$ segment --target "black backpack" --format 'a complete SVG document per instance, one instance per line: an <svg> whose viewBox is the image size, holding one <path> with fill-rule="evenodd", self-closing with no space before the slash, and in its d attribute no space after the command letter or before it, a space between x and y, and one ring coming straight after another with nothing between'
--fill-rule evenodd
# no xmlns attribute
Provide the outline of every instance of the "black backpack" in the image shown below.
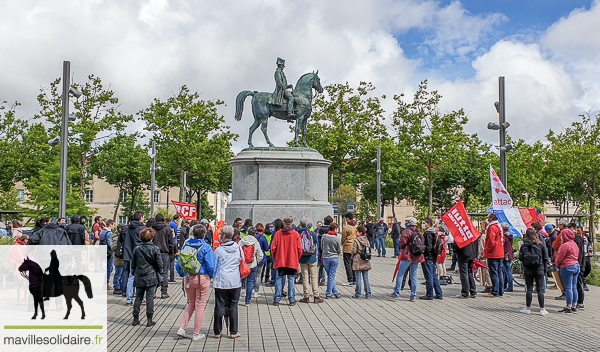
<svg viewBox="0 0 600 352"><path fill-rule="evenodd" d="M371 260L371 249L369 245L364 245L362 250L360 254L360 258L363 260L367 261Z"/></svg>
<svg viewBox="0 0 600 352"><path fill-rule="evenodd" d="M542 251L539 246L532 244L525 245L524 243L521 247L521 255L520 255L522 262L525 267L529 267L536 268L541 264L543 259L542 256Z"/></svg>
<svg viewBox="0 0 600 352"><path fill-rule="evenodd" d="M116 258L123 259L124 253L124 244L127 234L127 227L125 227L121 229L121 233L119 237L120 239L121 237L122 241L117 240L117 244L114 255Z"/></svg>
<svg viewBox="0 0 600 352"><path fill-rule="evenodd" d="M420 256L420 255L424 254L425 248L426 248L424 238L420 231L418 229L414 229L409 248L411 253L416 256Z"/></svg>
<svg viewBox="0 0 600 352"><path fill-rule="evenodd" d="M436 235L435 244L434 242L433 252L437 255L439 255L443 253L444 251L444 246L445 244L443 239L444 235Z"/></svg>

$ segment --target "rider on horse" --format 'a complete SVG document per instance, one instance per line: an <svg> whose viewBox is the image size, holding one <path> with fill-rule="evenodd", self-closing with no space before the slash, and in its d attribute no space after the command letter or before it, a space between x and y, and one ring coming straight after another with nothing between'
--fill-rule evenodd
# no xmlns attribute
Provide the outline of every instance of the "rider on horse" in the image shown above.
<svg viewBox="0 0 600 352"><path fill-rule="evenodd" d="M277 68L274 75L276 84L275 90L269 100L269 104L274 105L281 106L284 102L283 98L285 97L288 101L288 105L287 109L288 113L288 116L295 116L293 110L295 99L292 93L286 89L291 89L293 88L292 84L288 85L286 76L283 71L285 64L285 60L277 57Z"/></svg>

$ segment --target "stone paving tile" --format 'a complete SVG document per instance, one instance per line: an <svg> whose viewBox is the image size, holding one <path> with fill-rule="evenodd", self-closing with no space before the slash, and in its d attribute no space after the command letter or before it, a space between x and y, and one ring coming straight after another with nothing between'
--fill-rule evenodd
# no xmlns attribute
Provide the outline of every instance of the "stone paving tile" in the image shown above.
<svg viewBox="0 0 600 352"><path fill-rule="evenodd" d="M559 293L554 290L547 290L546 308L552 313L544 317L538 316L537 299L535 295L531 316L519 313L525 302L524 289L516 286L509 298L493 299L481 297L465 300L453 298L460 293L460 284L442 286L444 300L409 302L409 290L402 291L400 301L390 301L387 296L393 289L392 277L396 261L391 258L373 258L370 278L372 298L351 299L355 287L341 286L345 276L343 265L338 268L336 283L343 298L326 300L323 304L298 304L293 307L287 305L288 301L283 298L279 307L272 306L274 289L261 286L259 298L253 298L251 307L239 306L239 339L231 340L224 331L222 339L215 339L212 332L213 322L214 297L211 289L201 330L208 338L199 342L177 338L176 333L187 301L179 281L169 287L170 299L155 299L155 328L145 328L145 307L140 314L143 325L131 327L132 308L124 306L124 300L119 296L109 295L108 328L108 351L167 351L171 352L198 351L444 351L600 351L600 341L596 338L600 319L600 288L592 287L586 294L586 310L570 316L558 314L564 302L553 300ZM302 285L296 285L297 300L302 297ZM425 287L419 284L418 295L424 295ZM193 319L186 330L192 335ZM320 287L320 293L324 296L325 287ZM419 269L419 282L422 282L422 273ZM450 273L457 281L458 274Z"/></svg>

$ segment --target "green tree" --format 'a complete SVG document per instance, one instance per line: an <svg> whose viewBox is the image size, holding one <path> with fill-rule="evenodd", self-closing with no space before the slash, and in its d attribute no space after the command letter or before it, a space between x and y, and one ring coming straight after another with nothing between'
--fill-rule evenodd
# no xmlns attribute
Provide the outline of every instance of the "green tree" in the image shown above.
<svg viewBox="0 0 600 352"><path fill-rule="evenodd" d="M527 144L524 140L520 139L515 142L509 139L507 142L513 144L513 149L507 156L507 188L515 206L525 207L527 208L534 207L543 208L545 202L547 198L543 195L547 193L544 174L546 171L546 149L540 140L531 145Z"/></svg>
<svg viewBox="0 0 600 352"><path fill-rule="evenodd" d="M443 208L452 202L457 193L457 188L460 184L461 179L457 173L453 172L457 165L465 160L471 149L470 144L473 140L465 133L463 128L468 120L462 109L445 113L439 112L439 102L441 98L437 91L427 92L427 81L422 81L414 95L414 100L409 103L404 101L403 95L393 97L399 106L393 116L393 126L397 133L398 144L405 150L409 150L419 170L417 175L422 182L422 187L428 191L416 201L427 203L427 216L432 216L434 209L434 191L437 195L437 208Z"/></svg>
<svg viewBox="0 0 600 352"><path fill-rule="evenodd" d="M187 173L187 179L189 187L196 195L200 195L199 200L207 191L214 192L224 191L228 192L231 188L231 169L227 161L234 156L231 150L231 141L237 139L238 135L231 133L222 115L218 114L217 107L225 103L221 101L208 101L200 100L198 92L192 94L186 86L182 86L177 96L172 96L164 102L156 98L149 108L139 112L146 125L146 130L153 133L152 139L157 143L157 163L163 170L156 175L160 187L171 186L180 186L179 201L183 201L184 195L184 174ZM200 208L202 204L196 204Z"/></svg>
<svg viewBox="0 0 600 352"><path fill-rule="evenodd" d="M590 213L590 235L595 240L595 221L596 223L598 182L600 170L600 114L593 116L581 115L582 120L573 122L570 127L565 128L559 133L550 130L546 137L550 143L547 160L547 172L554 177L561 180L567 191L575 197L584 200Z"/></svg>
<svg viewBox="0 0 600 352"><path fill-rule="evenodd" d="M15 108L20 105L18 102L10 105L5 101L0 101L0 136L3 136L0 139L0 192L7 192L13 187L18 174L21 170L20 161L23 157L20 151L21 142L20 137L22 131L27 129L27 122L16 118L15 115Z"/></svg>
<svg viewBox="0 0 600 352"><path fill-rule="evenodd" d="M338 207L338 213L341 215L346 213L348 206L352 204L356 201L357 195L356 191L353 186L349 185L345 185L341 184L332 196L329 197L329 201L332 203L337 203Z"/></svg>
<svg viewBox="0 0 600 352"><path fill-rule="evenodd" d="M381 138L387 136L386 129L382 123L384 110L380 106L380 97L372 97L368 95L375 89L371 83L361 82L357 88L350 87L348 83L329 85L325 87L325 94L318 96L313 104L313 113L307 125L307 143L313 148L320 152L324 157L332 162L329 168L329 175L334 175L334 186L338 187L343 183L355 185L361 180L365 173L374 173L372 165L364 163L364 155L371 154Z"/></svg>
<svg viewBox="0 0 600 352"><path fill-rule="evenodd" d="M119 134L104 144L98 147L93 156L89 159L89 163L88 167L89 171L101 178L118 189L118 194L113 219L116 220L123 195L129 195L129 204L127 204L128 209L135 209L137 199L150 182L150 172L151 160L147 151L140 145L135 145L139 135L136 133L132 135L125 135Z"/></svg>
<svg viewBox="0 0 600 352"><path fill-rule="evenodd" d="M148 217L150 212L150 204L148 195L141 189L135 189L131 192L124 192L124 199L122 203L121 211L121 215L128 216L132 214L137 211L143 211Z"/></svg>
<svg viewBox="0 0 600 352"><path fill-rule="evenodd" d="M18 194L17 190L13 187L6 190L0 190L0 209L5 210L21 210L20 201L18 198ZM16 217L20 219L23 217L17 215Z"/></svg>
<svg viewBox="0 0 600 352"><path fill-rule="evenodd" d="M69 123L69 165L77 166L73 170L77 173L78 178L69 178L79 186L79 199L85 199L86 188L91 178L87 176L86 166L88 158L92 156L95 149L94 143L99 138L124 129L126 123L133 120L132 116L124 115L118 111L119 101L110 87L106 90L100 78L90 74L85 83L75 83L70 85L82 93L81 97L74 100L73 104L76 121ZM56 79L48 89L43 89L38 96L38 102L40 106L40 113L35 118L44 120L53 125L50 129L52 135L60 135L62 116L62 102L61 79Z"/></svg>

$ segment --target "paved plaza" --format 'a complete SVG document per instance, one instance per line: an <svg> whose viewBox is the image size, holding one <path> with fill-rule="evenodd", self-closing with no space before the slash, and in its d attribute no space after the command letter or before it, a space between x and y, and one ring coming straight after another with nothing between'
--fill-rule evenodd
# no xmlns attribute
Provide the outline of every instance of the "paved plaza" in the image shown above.
<svg viewBox="0 0 600 352"><path fill-rule="evenodd" d="M342 299L330 299L321 304L299 304L289 307L283 298L279 307L272 305L274 288L260 287L261 298L253 298L251 307L239 306L239 331L242 336L234 340L223 334L223 338L215 339L212 331L213 321L214 296L211 290L201 331L208 337L200 342L192 342L190 338L180 339L176 334L187 302L179 281L169 286L170 299L155 299L155 328L145 328L145 307L140 314L142 326L131 327L132 308L124 306L126 300L109 294L108 331L109 351L345 351L599 351L600 309L600 288L590 286L590 291L586 293L586 309L572 316L556 313L565 303L554 299L560 293L555 290L547 290L546 308L552 313L543 317L538 314L537 299L535 295L531 316L519 313L525 302L524 288L517 288L505 298L485 298L482 293L475 299L459 299L454 297L460 293L460 284L443 286L444 300L410 302L408 287L401 293L401 300L391 302L387 296L393 290L391 281L396 260L391 258L373 258L370 276L372 299L351 299L355 287L340 286L345 276L343 266L338 267L336 283L342 295ZM302 285L296 285L296 299L302 298ZM193 328L193 318L186 330L191 337ZM418 295L424 295L425 287L419 284ZM320 291L324 298L325 288L321 286ZM423 281L419 268L419 282ZM458 282L458 274L451 274Z"/></svg>

